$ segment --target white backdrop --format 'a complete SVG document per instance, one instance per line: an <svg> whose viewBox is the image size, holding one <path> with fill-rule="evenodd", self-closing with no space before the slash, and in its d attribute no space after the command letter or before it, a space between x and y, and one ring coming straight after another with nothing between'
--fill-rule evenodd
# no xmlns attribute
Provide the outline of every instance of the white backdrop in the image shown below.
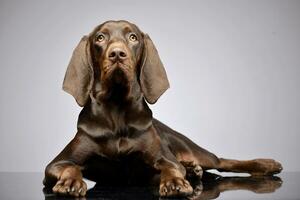
<svg viewBox="0 0 300 200"><path fill-rule="evenodd" d="M88 33L98 24L110 19L125 19L133 22L150 35L156 45L167 71L172 86L152 108L156 117L170 126L186 135L198 144L222 157L245 159L260 157L272 157L282 162L285 170L292 171L300 170L299 141L300 123L300 1L277 1L273 0L239 1L156 1L81 1L15 1L8 0L0 2L0 61L0 85L1 89L0 104L0 150L1 154L0 171L43 171L46 164L71 140L75 133L77 117L80 110L71 96L60 90L66 68L73 50L83 35Z"/></svg>

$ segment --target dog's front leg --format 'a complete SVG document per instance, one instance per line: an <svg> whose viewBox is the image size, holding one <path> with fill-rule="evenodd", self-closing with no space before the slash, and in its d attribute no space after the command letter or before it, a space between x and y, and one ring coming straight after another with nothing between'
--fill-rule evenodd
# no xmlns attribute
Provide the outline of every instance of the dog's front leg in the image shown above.
<svg viewBox="0 0 300 200"><path fill-rule="evenodd" d="M81 170L83 169L85 160L93 153L96 151L97 145L84 133L78 132L75 137L63 150L51 163L49 163L45 170L44 186L48 187L52 187L53 192L55 193L74 196L84 196L87 190L87 186L83 179Z"/></svg>
<svg viewBox="0 0 300 200"><path fill-rule="evenodd" d="M147 142L146 151L144 148L144 158L145 162L151 165L156 169L160 171L160 181L159 192L160 196L168 197L177 196L186 196L192 194L193 190L189 182L185 179L186 171L184 166L179 162L178 162L176 158L170 150L168 146L167 142L163 141L162 140L157 133L155 128L151 127L145 135L147 135Z"/></svg>

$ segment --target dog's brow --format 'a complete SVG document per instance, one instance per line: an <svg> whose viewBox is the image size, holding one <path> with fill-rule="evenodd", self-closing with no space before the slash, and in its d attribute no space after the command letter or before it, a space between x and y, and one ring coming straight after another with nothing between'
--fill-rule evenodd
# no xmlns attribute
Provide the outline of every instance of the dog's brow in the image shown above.
<svg viewBox="0 0 300 200"><path fill-rule="evenodd" d="M100 29L99 32L105 33L109 33L109 30L106 28L102 28L104 29Z"/></svg>
<svg viewBox="0 0 300 200"><path fill-rule="evenodd" d="M132 32L133 31L131 27L127 26L126 25L123 29L124 34L125 33Z"/></svg>

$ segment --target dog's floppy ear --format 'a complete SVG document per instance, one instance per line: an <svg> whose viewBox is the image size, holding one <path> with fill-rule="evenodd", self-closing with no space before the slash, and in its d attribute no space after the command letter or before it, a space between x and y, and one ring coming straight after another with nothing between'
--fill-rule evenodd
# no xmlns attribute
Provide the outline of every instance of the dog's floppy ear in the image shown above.
<svg viewBox="0 0 300 200"><path fill-rule="evenodd" d="M88 99L90 94L93 82L93 69L91 60L90 47L88 39L88 36L84 36L79 43L73 52L73 54L70 61L64 78L63 85L63 90L72 95L75 99L79 106L84 106Z"/></svg>
<svg viewBox="0 0 300 200"><path fill-rule="evenodd" d="M140 74L140 82L142 91L147 102L151 104L154 104L158 99L169 87L169 83L166 72L158 54L158 53L152 41L148 35L144 33L144 48L143 53L142 64Z"/></svg>

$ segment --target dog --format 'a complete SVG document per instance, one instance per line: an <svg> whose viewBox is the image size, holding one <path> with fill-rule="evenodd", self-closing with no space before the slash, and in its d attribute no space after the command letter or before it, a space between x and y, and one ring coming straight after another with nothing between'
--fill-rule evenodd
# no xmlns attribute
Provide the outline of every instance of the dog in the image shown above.
<svg viewBox="0 0 300 200"><path fill-rule="evenodd" d="M203 170L215 169L221 172L242 172L257 176L262 175L272 175L280 172L282 168L280 163L272 159L258 159L243 161L219 158L210 152L202 148L183 135L170 128L153 117L148 104L154 104L169 87L169 83L166 72L154 44L148 35L144 33L135 25L127 21L108 21L98 26L88 35L83 37L75 49L72 56L66 72L63 84L63 89L74 97L79 106L83 107L79 115L76 135L57 157L47 165L45 172L44 185L52 188L54 193L73 196L86 196L87 186L82 177L108 185L117 183L121 184L139 184L148 182L155 177L159 179L159 195L163 197L186 196L193 194L193 189L189 181L189 177L196 177L201 178Z"/></svg>

